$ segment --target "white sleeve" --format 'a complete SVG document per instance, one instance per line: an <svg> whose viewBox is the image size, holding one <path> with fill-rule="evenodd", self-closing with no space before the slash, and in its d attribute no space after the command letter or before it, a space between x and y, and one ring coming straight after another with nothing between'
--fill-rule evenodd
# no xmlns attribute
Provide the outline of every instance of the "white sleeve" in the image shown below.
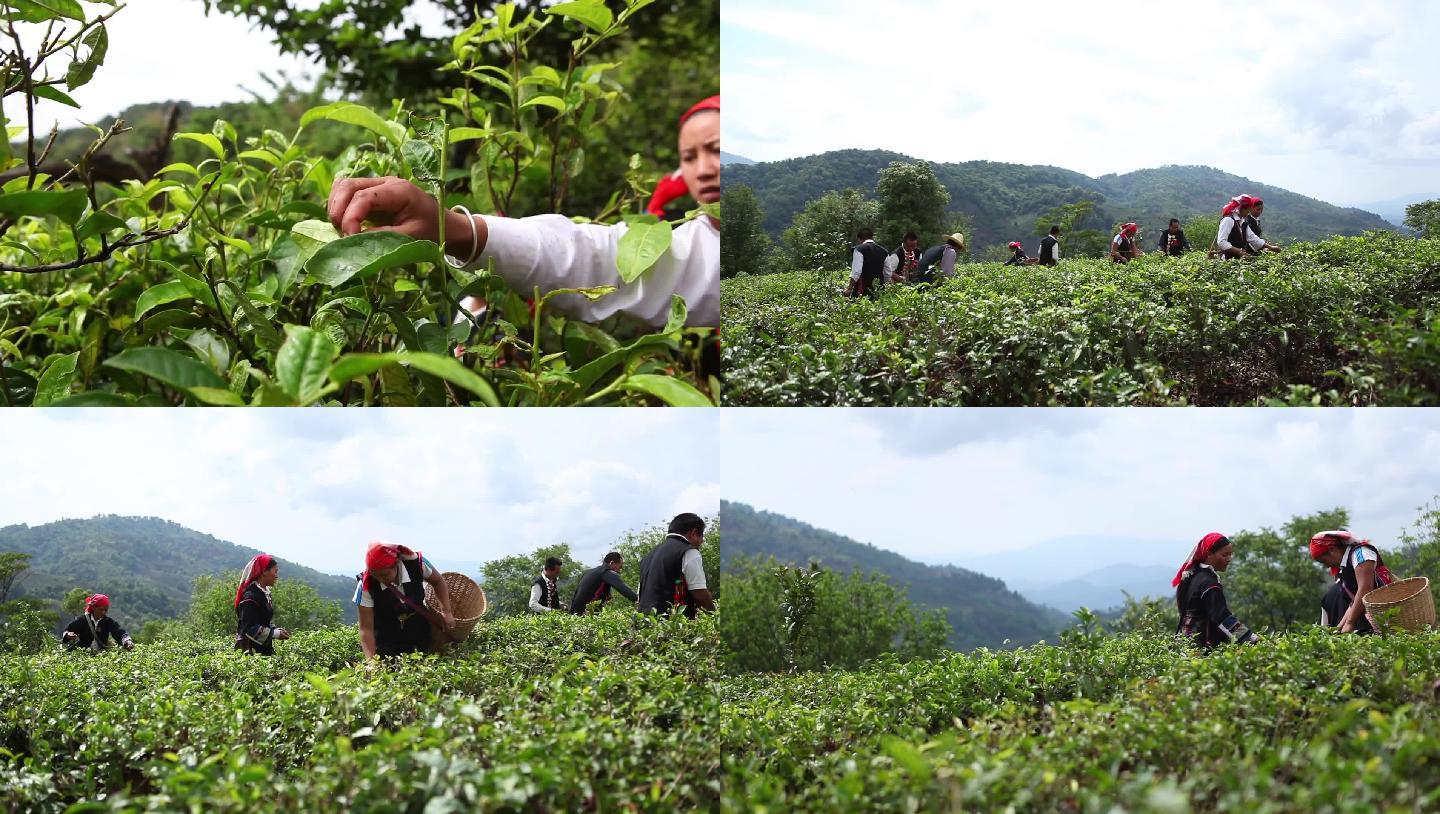
<svg viewBox="0 0 1440 814"><path fill-rule="evenodd" d="M374 608L374 603L373 598L369 591L365 589L362 583L357 582L357 587L353 602L359 607Z"/></svg>
<svg viewBox="0 0 1440 814"><path fill-rule="evenodd" d="M1061 256L1061 252L1058 240L1053 247L1053 257L1057 262Z"/></svg>
<svg viewBox="0 0 1440 814"><path fill-rule="evenodd" d="M688 590L694 590L707 589L706 577L703 568L702 557L698 549L692 548L682 556L682 572L686 582Z"/></svg>
<svg viewBox="0 0 1440 814"><path fill-rule="evenodd" d="M540 585L532 585L528 606L531 611L539 613L548 613L551 609L541 603L542 592Z"/></svg>
<svg viewBox="0 0 1440 814"><path fill-rule="evenodd" d="M427 579L437 572L436 570L427 558L421 557L422 569L422 579Z"/></svg>
<svg viewBox="0 0 1440 814"><path fill-rule="evenodd" d="M887 274L893 274L898 269L899 263L899 258L897 254L891 254L887 256L884 267Z"/></svg>
<svg viewBox="0 0 1440 814"><path fill-rule="evenodd" d="M850 279L853 281L860 279L863 265L863 259L858 249L852 249L852 262L851 275Z"/></svg>
<svg viewBox="0 0 1440 814"><path fill-rule="evenodd" d="M634 283L622 283L616 264L619 241L629 226L625 225L576 224L560 214L548 214L516 219L482 215L488 228L487 244L471 268L488 268L493 261L494 272L522 295L531 296L536 286L543 292L561 288L587 288L613 284L618 290L593 302L575 293L551 300L556 309L578 319L595 323L621 311L656 327L663 326L670 315L672 294L681 296L688 304L688 326L719 327L719 230L703 216L674 229L669 250Z"/></svg>
<svg viewBox="0 0 1440 814"><path fill-rule="evenodd" d="M956 261L958 252L954 247L947 244L946 248L942 251L941 267L945 276L949 276L953 275L954 268Z"/></svg>
<svg viewBox="0 0 1440 814"><path fill-rule="evenodd" d="M1233 222L1229 216L1221 219L1216 240L1217 247L1223 252L1234 248L1229 241L1229 236Z"/></svg>

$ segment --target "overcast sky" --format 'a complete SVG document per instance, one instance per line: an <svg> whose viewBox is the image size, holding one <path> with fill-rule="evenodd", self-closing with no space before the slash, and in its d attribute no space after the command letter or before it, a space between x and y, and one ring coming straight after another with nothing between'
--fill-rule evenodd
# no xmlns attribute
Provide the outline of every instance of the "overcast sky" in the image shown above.
<svg viewBox="0 0 1440 814"><path fill-rule="evenodd" d="M725 151L764 162L846 148L886 149L937 162L983 160L1060 166L1094 176L1171 164L1204 164L1339 204L1376 201L1417 193L1440 194L1440 87L1434 37L1440 29L1440 4L1429 0L1259 0L1244 4L1199 0L1179 5L1130 2L1039 0L987 3L952 0L792 0L780 6L766 0L726 0L721 11L722 75L727 97Z"/></svg>
<svg viewBox="0 0 1440 814"><path fill-rule="evenodd" d="M90 83L71 94L82 107L78 110L47 100L37 106L36 129L43 137L56 120L63 129L115 115L132 104L184 100L203 106L253 99L241 86L269 95L269 90L259 77L264 72L274 77L282 69L302 87L311 87L318 67L301 57L281 55L267 30L253 27L247 20L215 11L206 16L202 0L128 0L127 5L107 23L110 45L105 61ZM406 13L407 22L419 23L426 35L439 36L447 32L433 4L419 0ZM24 124L24 99L18 94L5 99L5 111L13 127ZM44 27L22 26L25 42L33 47ZM291 0L290 5L302 9L316 9L321 0ZM57 55L52 75L63 75L70 60ZM92 17L106 9L104 5L86 2L84 6Z"/></svg>
<svg viewBox="0 0 1440 814"><path fill-rule="evenodd" d="M0 422L0 443L9 476L0 495L0 525L40 523L107 513L162 517L230 542L262 550L329 573L353 574L369 541L380 538L418 548L444 569L447 561L480 562L565 541L582 562L596 561L626 532L662 524L684 510L712 516L719 508L717 412L700 410L268 410L254 411L114 410L9 410Z"/></svg>
<svg viewBox="0 0 1440 814"><path fill-rule="evenodd" d="M1168 541L1178 560L1203 533L1278 528L1294 516L1341 506L1350 509L1353 530L1385 548L1419 517L1418 508L1440 494L1440 410L1404 409L1329 410L1213 409L761 409L723 410L722 493L724 498L779 513L925 562L965 564L968 555L1016 548L1079 534ZM1075 577L1099 566L1080 557Z"/></svg>

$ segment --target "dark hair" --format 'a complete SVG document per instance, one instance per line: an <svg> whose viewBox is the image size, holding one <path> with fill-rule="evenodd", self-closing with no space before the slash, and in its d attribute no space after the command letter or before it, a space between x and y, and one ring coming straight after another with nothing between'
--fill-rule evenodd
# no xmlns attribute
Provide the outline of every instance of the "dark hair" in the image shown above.
<svg viewBox="0 0 1440 814"><path fill-rule="evenodd" d="M697 530L703 533L705 526L704 520L696 514L690 513L683 513L676 516L669 524L668 533L685 535Z"/></svg>
<svg viewBox="0 0 1440 814"><path fill-rule="evenodd" d="M903 240L909 240L913 239L918 240L918 235L912 231L905 233Z"/></svg>
<svg viewBox="0 0 1440 814"><path fill-rule="evenodd" d="M622 561L622 556L617 552L612 551L606 554L602 562L607 565L613 562L617 562Z"/></svg>
<svg viewBox="0 0 1440 814"><path fill-rule="evenodd" d="M1061 230L1058 225L1055 225L1050 228L1050 234L1059 234Z"/></svg>
<svg viewBox="0 0 1440 814"><path fill-rule="evenodd" d="M548 569L559 568L563 564L561 559L553 556L551 556L546 558L545 563L545 568Z"/></svg>
<svg viewBox="0 0 1440 814"><path fill-rule="evenodd" d="M1169 222L1171 225L1178 224L1181 222L1176 218L1171 218Z"/></svg>
<svg viewBox="0 0 1440 814"><path fill-rule="evenodd" d="M872 228L868 227L862 227L857 234L858 239L862 241L873 239L874 233Z"/></svg>

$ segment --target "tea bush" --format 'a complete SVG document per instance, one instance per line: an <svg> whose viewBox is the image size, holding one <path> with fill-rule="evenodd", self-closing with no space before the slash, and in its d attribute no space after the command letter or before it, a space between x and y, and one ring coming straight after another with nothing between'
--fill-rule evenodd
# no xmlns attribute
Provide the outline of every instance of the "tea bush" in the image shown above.
<svg viewBox="0 0 1440 814"><path fill-rule="evenodd" d="M482 622L457 653L443 657L409 656L391 665L362 664L355 628L330 628L278 642L274 659L238 655L221 639L142 646L131 652L51 653L32 657L0 656L0 809L11 811L270 811L510 812L714 810L719 800L718 695L715 688L718 636L714 618L658 620L631 613L609 612L588 618L560 614Z"/></svg>
<svg viewBox="0 0 1440 814"><path fill-rule="evenodd" d="M722 684L723 812L1201 811L1312 812L1434 811L1440 806L1439 634L1374 637L1341 636L1315 629L1200 657L1167 638L1070 636L1065 644L1001 652L955 653L930 661L881 660L855 672L742 676Z"/></svg>
<svg viewBox="0 0 1440 814"><path fill-rule="evenodd" d="M0 405L290 405L335 404L430 405L713 404L720 385L701 371L702 346L713 332L685 327L686 304L676 297L669 323L656 333L617 318L595 325L558 315L551 297L568 293L599 299L615 289L514 292L493 270L457 271L445 264L439 245L377 230L341 238L328 222L326 203L336 177L400 176L430 192L440 204L468 203L479 211L521 215L521 200L544 199L546 211L563 211L570 180L585 171L585 139L627 99L612 77L616 66L589 58L597 44L620 36L651 0L628 0L615 11L600 0L577 0L523 15L507 3L456 36L449 70L457 88L444 98L381 110L344 100L305 111L293 131L240 132L221 119L207 132L178 133L187 156L135 178L100 184L102 147L125 132L119 121L64 173L42 173L44 134L29 133L25 149L0 148L0 169L21 171L0 189ZM54 25L71 44L6 64L5 95L62 101L101 68L108 43L104 22L124 6L91 18L75 0L20 3L16 24ZM668 244L669 226L639 218L623 241L617 271L627 282L642 276ZM594 219L613 223L634 210L654 179L637 154L615 174L624 181ZM339 123L354 135L338 157L312 153L306 132ZM569 62L558 69L529 59L531 41L559 36L569 44ZM57 79L46 64L74 51L76 62ZM458 305L469 295L488 304L478 317Z"/></svg>
<svg viewBox="0 0 1440 814"><path fill-rule="evenodd" d="M1196 253L1180 259L1149 255L1123 267L1101 260L1071 259L1054 268L959 265L956 278L932 287L887 287L877 301L841 297L845 273L792 273L722 280L722 309L728 341L724 350L728 405L1251 405L1255 404L1428 405L1440 404L1440 242L1372 233L1288 247L1285 252L1244 263L1219 263Z"/></svg>

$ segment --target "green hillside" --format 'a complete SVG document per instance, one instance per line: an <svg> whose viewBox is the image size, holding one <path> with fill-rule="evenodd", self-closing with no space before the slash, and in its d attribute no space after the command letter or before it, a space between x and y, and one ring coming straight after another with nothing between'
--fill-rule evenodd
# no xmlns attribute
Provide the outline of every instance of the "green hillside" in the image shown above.
<svg viewBox="0 0 1440 814"><path fill-rule="evenodd" d="M1226 199L1241 192L1259 195L1266 200L1266 236L1282 240L1317 240L1333 235L1358 235L1367 230L1395 228L1379 216L1362 210L1340 207L1208 167L1169 166L1095 178L1063 168L975 161L933 165L938 179L950 193L949 212L967 214L973 221L972 247L980 248L1013 240L1032 243L1035 220L1043 211L1085 198L1097 202L1095 216L1086 224L1103 230L1120 221L1140 222L1147 235L1157 235L1171 216L1187 221L1192 217L1215 214ZM840 150L813 156L749 165L725 164L724 183L751 186L764 213L764 229L776 239L806 203L828 192L856 187L873 196L879 172L893 161L917 161L907 156L883 150Z"/></svg>
<svg viewBox="0 0 1440 814"><path fill-rule="evenodd" d="M31 553L31 567L17 583L11 598L30 597L58 601L68 590L78 587L110 595L116 618L129 629L137 632L146 621L179 617L188 607L194 577L240 570L259 551L230 543L159 518L106 515L88 519L67 519L34 527L23 524L0 527L0 550ZM299 580L312 585L322 597L340 602L347 622L353 622L357 615L350 601L355 585L353 577L325 574L282 559L282 579Z"/></svg>
<svg viewBox="0 0 1440 814"><path fill-rule="evenodd" d="M880 572L908 590L910 600L921 607L943 609L953 629L950 645L958 649L1003 646L1007 639L1011 645L1028 644L1053 635L1068 622L1063 614L1032 604L1008 589L1002 581L953 566L934 566L913 561L891 552L773 513L758 511L745 504L722 501L721 513L726 525L726 541L721 553L722 570L738 556L773 557L781 562L805 565L814 560L831 569L845 571L858 570Z"/></svg>

